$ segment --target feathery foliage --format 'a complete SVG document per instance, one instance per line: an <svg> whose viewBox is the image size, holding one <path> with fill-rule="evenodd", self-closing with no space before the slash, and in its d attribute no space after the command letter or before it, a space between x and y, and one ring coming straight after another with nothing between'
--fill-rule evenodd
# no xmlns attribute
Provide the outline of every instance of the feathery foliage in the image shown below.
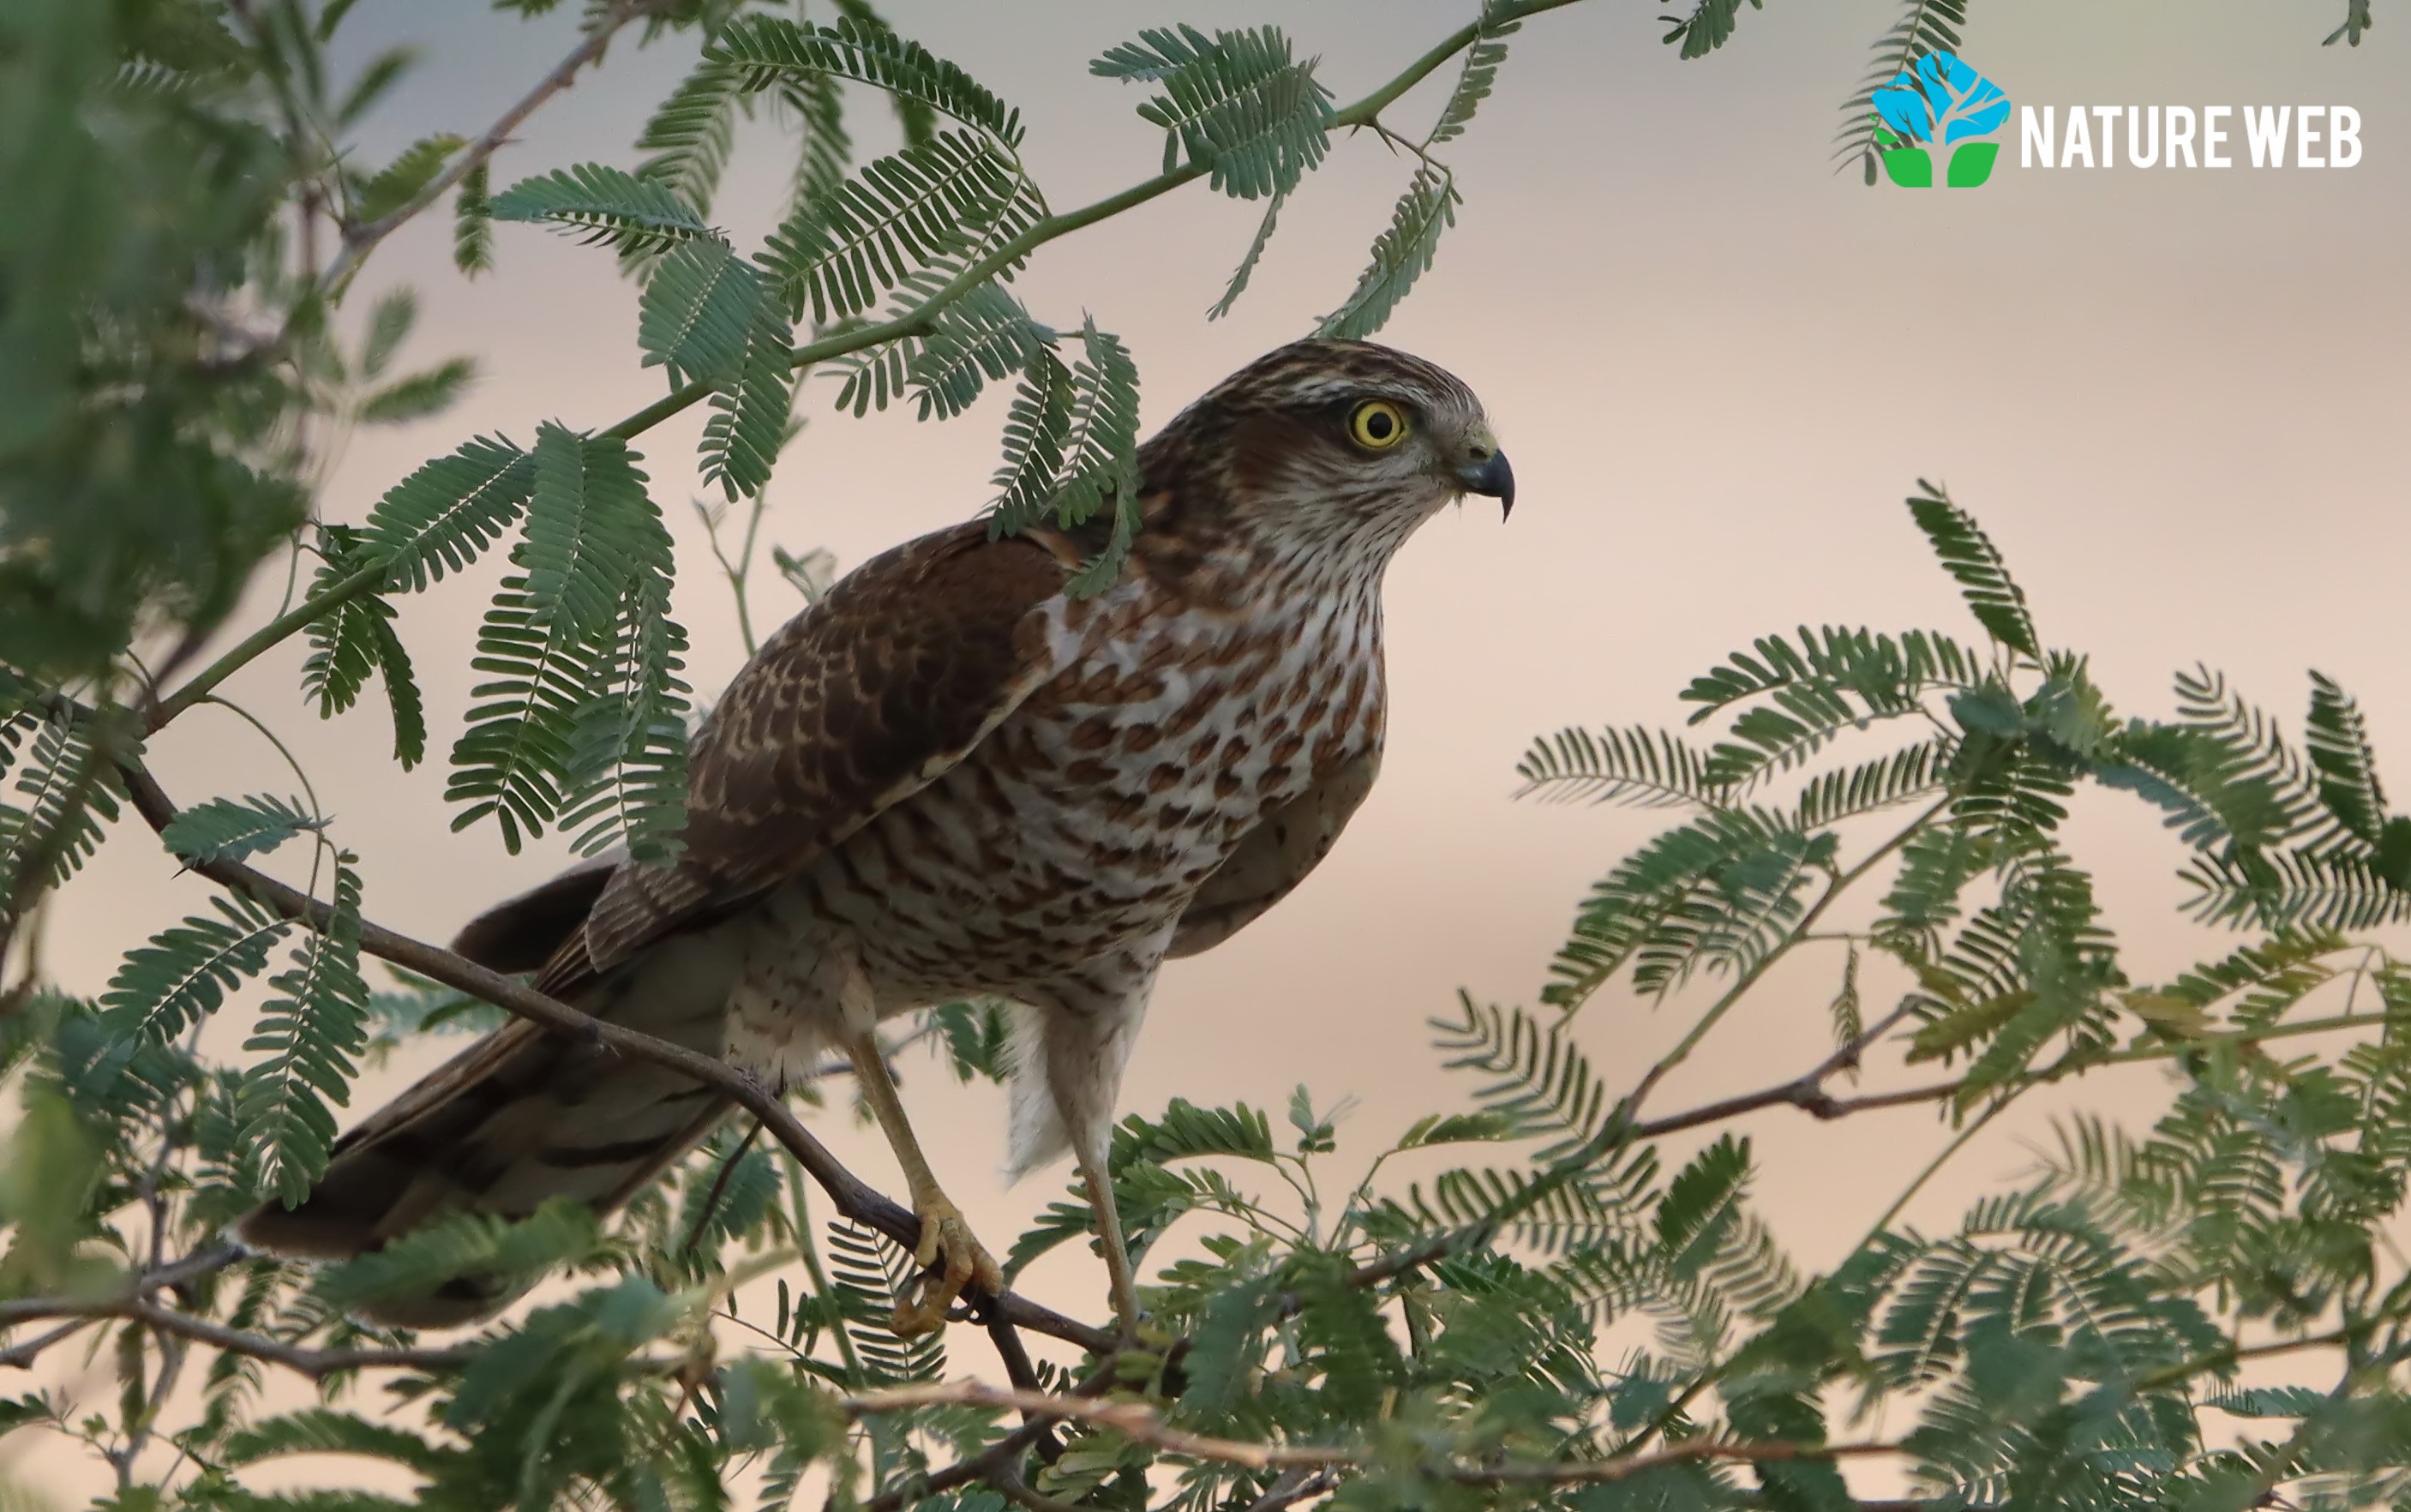
<svg viewBox="0 0 2411 1512"><path fill-rule="evenodd" d="M1162 91L1137 109L1142 118L1165 130L1163 167L1167 172L1184 163L1207 171L1213 188L1243 199L1288 194L1327 152L1331 95L1314 77L1314 60L1298 63L1288 37L1274 26L1208 35L1185 25L1142 31L1137 41L1116 45L1090 65L1097 76L1157 84Z"/></svg>
<svg viewBox="0 0 2411 1512"><path fill-rule="evenodd" d="M1665 44L1679 46L1679 56L1688 61L1702 57L1725 45L1732 37L1738 23L1742 0L1696 0L1688 15L1659 17L1671 26L1661 39ZM1752 8L1763 9L1763 0L1749 0Z"/></svg>
<svg viewBox="0 0 2411 1512"><path fill-rule="evenodd" d="M2086 657L2043 640L2026 594L1973 515L1929 484L1907 504L1975 629L1803 628L1761 637L1681 690L1688 729L1586 723L1534 742L1517 769L1527 794L1656 812L1660 826L1578 900L1537 1011L1464 995L1431 1032L1462 1092L1383 1138L1320 1071L1277 1112L1180 1099L1124 1117L1105 1156L1147 1311L1135 1338L1100 1329L1094 1215L1076 1186L999 1249L1022 1297L963 1299L965 1331L899 1338L899 1305L924 1295L905 1221L782 1124L722 1126L614 1210L446 1218L319 1269L220 1242L257 1200L297 1200L324 1168L359 1071L508 1020L444 981L476 979L362 918L363 873L312 796L170 800L144 743L290 646L305 702L331 718L385 684L400 770L423 757L431 721L408 649L502 540L446 783L458 825L660 862L679 844L689 700L671 539L631 440L694 406L705 477L746 509L742 544L711 540L741 610L773 466L795 437L799 363L828 370L838 409L954 420L1002 388L993 528L1056 525L1091 555L1071 593L1117 581L1136 529L1140 373L1125 343L1018 275L1044 245L1199 180L1262 211L1214 315L1231 309L1342 124L1415 158L1408 189L1326 332L1377 332L1427 272L1460 203L1447 153L1495 103L1525 0L1471 0L1454 37L1343 109L1281 31L1160 26L1089 68L1140 86L1165 171L1059 213L1034 182L1016 110L857 1L498 7L576 33L571 57L478 137L402 121L370 158L359 129L397 99L408 52L349 49L349 0L17 1L0 34L0 926L11 967L0 991L0 1359L34 1370L0 1421L94 1456L124 1508L792 1506L1203 1512L1853 1508L1874 1460L1921 1505L1964 1511L2389 1505L2411 1483L2411 1282L2393 1239L2411 1183L2411 974L2379 929L2411 917L2411 818L2390 814L2364 706L2316 673L2298 734L2206 668L2180 673L2170 703L2121 699ZM412 357L417 299L362 268L448 182L457 265L491 270L493 219L539 223L610 249L630 277L636 354L669 391L619 424L469 440L402 478L355 524L317 491L346 432L440 413L478 371L468 357ZM1786 1246L1758 1159L1801 1118L1875 1117L1934 1174L2027 1091L2135 1064L2123 1127L2076 1103L2027 1177L1977 1180L1964 1222L1929 1234L1888 1210L1817 1270ZM2140 977L2071 815L2089 785L2141 801L2164 823L2198 921L2250 932L2161 981ZM102 911L131 947L92 1001L44 979L43 911L127 806L159 834L135 865L200 872L215 890L156 919ZM619 167L522 165L525 114L570 80L665 37L694 51ZM1816 1014L1821 1059L1772 1086L1684 1108L1666 1099L1757 1013ZM936 1006L881 1049L947 1083L1011 1078L1013 1009L983 998ZM710 224L755 139L740 120L785 130L778 230L742 249ZM1964 31L1965 0L1913 0L1870 84ZM351 1315L444 1295L499 1309L476 1328L428 1339ZM1665 21L1686 58L1735 41L1740 0L1690 0ZM281 791L303 747L259 719L261 771L203 791ZM875 92L897 112L897 150L856 168L852 108ZM769 554L809 603L826 588L826 552ZM1620 1022L1628 982L1660 1016L1656 1060ZM408 1491L355 1489L328 1456L374 1461ZM371 991L362 943L426 968ZM520 1032L510 1043L577 1058L601 1051ZM1841 150L1866 152L1863 90Z"/></svg>
<svg viewBox="0 0 2411 1512"><path fill-rule="evenodd" d="M664 185L700 215L708 215L735 146L736 121L743 79L734 65L719 57L705 57L655 110L636 140L637 149L650 154L636 169L636 177Z"/></svg>
<svg viewBox="0 0 2411 1512"><path fill-rule="evenodd" d="M1419 278L1432 267L1440 235L1454 223L1456 206L1461 200L1450 173L1428 166L1420 169L1394 209L1392 222L1374 242L1371 262L1346 301L1319 323L1317 334L1338 339L1364 339L1379 331Z"/></svg>
<svg viewBox="0 0 2411 1512"><path fill-rule="evenodd" d="M271 992L242 1049L262 1057L242 1078L236 1107L244 1139L260 1162L260 1187L289 1204L304 1196L324 1167L337 1130L329 1104L345 1104L365 1038L367 989L358 970L360 885L349 852L335 857L331 917L323 928L312 930L292 953L288 969L270 979Z"/></svg>
<svg viewBox="0 0 2411 1512"><path fill-rule="evenodd" d="M1878 183L1878 128L1881 120L1874 106L1874 91L1888 85L1930 51L1956 51L1967 22L1967 0L1903 0L1901 18L1876 41L1872 64L1854 93L1842 105L1843 124L1836 135L1833 156L1839 162L1859 159L1864 182L1869 187ZM1703 7L1717 0L1702 0Z"/></svg>
<svg viewBox="0 0 2411 1512"><path fill-rule="evenodd" d="M468 728L455 744L446 798L465 805L453 821L455 829L491 817L512 850L550 825L588 826L577 843L589 855L623 841L647 856L665 855L683 821L685 685L680 679L685 636L666 615L675 565L666 531L626 444L607 436L580 436L549 423L539 431L524 535L511 555L514 568L480 629L475 668L492 679L475 687Z"/></svg>
<svg viewBox="0 0 2411 1512"><path fill-rule="evenodd" d="M1016 158L992 138L970 131L948 131L865 166L857 174L825 191L807 195L768 240L761 262L792 316L822 323L864 315L915 272L942 265L950 269L978 258L1028 229L1044 213Z"/></svg>
<svg viewBox="0 0 2411 1512"><path fill-rule="evenodd" d="M659 252L686 242L717 238L718 233L701 220L693 208L663 184L604 165L588 163L524 180L490 198L486 213L493 221L546 223L589 244L601 244L632 256Z"/></svg>

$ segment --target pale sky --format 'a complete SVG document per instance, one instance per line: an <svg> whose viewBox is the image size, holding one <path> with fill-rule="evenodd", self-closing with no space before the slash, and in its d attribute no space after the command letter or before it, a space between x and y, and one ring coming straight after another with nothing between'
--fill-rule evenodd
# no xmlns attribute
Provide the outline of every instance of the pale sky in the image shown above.
<svg viewBox="0 0 2411 1512"><path fill-rule="evenodd" d="M2009 553L2048 642L2084 650L2124 710L2166 711L2171 670L2205 661L2297 726L2312 666L2358 693L2398 781L2411 785L2411 680L2396 653L2411 404L2411 295L2395 273L2411 249L2411 36L2382 26L2359 50L2319 47L2344 0L2038 0L1978 6L1962 53L2022 104L2352 104L2365 154L2350 171L2019 171L2012 126L1993 183L1978 191L1866 190L1825 162L1843 98L1898 7L1887 0L1771 0L1719 54L1686 65L1658 42L1657 7L1589 4L1531 21L1453 162L1467 201L1430 273L1382 337L1453 369L1483 395L1520 480L1513 521L1479 506L1438 520L1402 553L1387 589L1393 717L1382 781L1334 855L1291 900L1224 947L1168 969L1123 1095L1130 1110L1180 1097L1279 1108L1295 1081L1362 1102L1341 1132L1344 1158L1470 1089L1440 1072L1423 1024L1466 988L1485 1000L1531 1003L1581 891L1667 816L1512 802L1514 761L1535 734L1569 724L1678 724L1682 685L1759 633L1834 622L1974 632L1900 503L1921 475L1945 482ZM1150 425L1345 297L1409 168L1371 137L1344 141L1298 198L1234 316L1204 321L1258 213L1199 184L1041 250L1018 289L1041 319L1118 330L1138 357ZM662 391L634 346L636 293L605 255L526 227L497 227L498 272L472 284L451 272L445 217L426 217L375 257L355 301L412 282L426 312L411 360L475 353L485 374L463 405L432 422L354 438L325 496L329 518L353 521L413 465L475 433L608 424ZM1085 60L1147 23L1285 24L1345 103L1469 15L1469 2L1330 0L1309 5L894 2L892 21L1023 108L1030 163L1056 207L1074 205L1154 172L1161 138L1131 112L1142 95L1088 73ZM555 867L560 850L507 859L488 830L451 835L441 794L487 573L404 604L403 628L428 689L435 762L398 777L378 708L321 727L293 694L298 650L264 661L228 690L289 736L364 867L371 917L430 939ZM832 416L825 380L799 402L811 423L773 482L769 539L832 550L844 566L984 504L1003 402L942 426ZM475 133L568 48L568 14L523 24L464 0L360 6L350 47L417 39L429 59L366 138L372 162L430 126ZM1928 1109L1817 1125L1783 1110L1758 1116L1761 1206L1811 1266L1838 1256L1945 1137ZM1789 962L1657 1096L1658 1112L1793 1077L1822 1055L1837 960ZM2138 976L2164 974L2222 943L2174 924L2176 845L2139 804L2091 795L2078 803L2077 859L2095 868ZM138 826L123 830L61 903L49 947L70 985L96 989L124 947L200 903ZM543 112L496 163L495 183L589 158L633 167L635 133L693 48L628 49ZM938 1167L995 1250L1061 1187L1051 1174L1001 1187L1001 1098L928 1067L904 1089ZM679 599L698 692L713 694L741 660L731 611L688 511L697 412L636 442L684 549ZM201 710L157 742L154 767L179 801L274 786L264 746L228 715ZM1616 988L1585 1008L1580 1036L1613 1084L1627 1083L1686 1021ZM1909 1216L1949 1223L1974 1191L2023 1170L2057 1092L1968 1149ZM718 215L745 246L774 220L786 163L768 130L750 132ZM1041 1297L1085 1314L1101 1312L1102 1272L1062 1255L1032 1277ZM899 1187L877 1139L832 1130L873 1181ZM1418 135L1439 95L1426 87L1392 110ZM776 579L755 589L759 624L795 607ZM2123 1094L2148 1108L2155 1084L2139 1072ZM1900 984L1870 976L1872 1012Z"/></svg>

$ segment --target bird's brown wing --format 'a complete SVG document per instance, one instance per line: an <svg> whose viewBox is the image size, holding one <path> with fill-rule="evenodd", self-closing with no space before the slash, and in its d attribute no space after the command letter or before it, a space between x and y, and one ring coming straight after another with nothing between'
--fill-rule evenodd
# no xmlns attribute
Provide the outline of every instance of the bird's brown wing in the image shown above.
<svg viewBox="0 0 2411 1512"><path fill-rule="evenodd" d="M796 874L894 804L942 775L1059 668L1062 654L1046 609L1079 559L1075 545L1041 530L997 541L976 521L929 535L868 562L772 637L731 685L694 743L684 848L673 864L622 866L605 883L584 920L546 963L537 986L556 996L570 991L670 932L719 918Z"/></svg>
<svg viewBox="0 0 2411 1512"><path fill-rule="evenodd" d="M1175 958L1195 954L1220 943L1260 916L1301 882L1329 851L1351 816L1372 787L1379 766L1379 756L1368 756L1336 769L1294 800L1269 814L1245 836L1227 860L1205 882L1178 921L1168 953Z"/></svg>

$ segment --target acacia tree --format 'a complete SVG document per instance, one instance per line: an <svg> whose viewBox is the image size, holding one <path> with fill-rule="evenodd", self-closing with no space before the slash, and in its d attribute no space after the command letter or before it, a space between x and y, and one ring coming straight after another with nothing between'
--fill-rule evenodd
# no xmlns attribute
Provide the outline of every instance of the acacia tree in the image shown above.
<svg viewBox="0 0 2411 1512"><path fill-rule="evenodd" d="M1909 511L1965 595L1976 634L1829 628L1762 637L1681 692L1709 739L1644 727L1562 731L1522 763L1532 794L1685 810L1582 899L1542 1012L1464 1001L1434 1032L1468 1093L1382 1152L1340 1152L1332 1116L1301 1087L1280 1135L1259 1110L1175 1103L1118 1131L1111 1164L1135 1257L1178 1228L1195 1256L1155 1268L1137 1344L1014 1293L968 1299L975 1358L887 1331L918 1226L835 1161L791 1106L712 1060L603 1022L363 917L363 869L309 795L170 799L143 747L274 645L307 637L304 693L329 717L382 686L401 768L426 758L427 723L393 606L510 540L446 796L507 848L550 829L656 856L677 845L689 690L668 595L678 565L633 444L671 413L707 404L703 467L747 520L725 570L741 580L806 369L851 413L899 403L943 420L1010 382L993 522L1112 521L1075 592L1111 580L1129 538L1137 371L1107 330L1049 326L1013 294L1013 275L1047 243L1199 180L1264 212L1217 312L1240 296L1285 199L1343 130L1380 131L1419 164L1365 272L1321 329L1371 333L1428 268L1458 202L1445 154L1490 94L1519 26L1573 0L1492 0L1379 90L1342 105L1279 31L1148 30L1089 66L1143 89L1163 170L1088 206L1057 209L1025 169L1016 111L853 0L796 16L735 0L599 0L558 67L476 137L432 134L373 172L343 144L405 67L396 53L337 81L325 60L351 0L23 0L0 20L0 923L18 963L0 1004L0 1064L21 1098L0 1182L0 1365L106 1359L113 1399L41 1388L0 1402L0 1434L65 1433L115 1471L118 1505L385 1507L382 1493L260 1491L254 1467L306 1453L374 1456L413 1474L424 1505L842 1504L1279 1509L1293 1505L1851 1507L1848 1462L1881 1461L1934 1506L2231 1507L2411 1501L2411 1275L2386 1235L2411 1176L2411 973L2367 933L2411 912L2411 819L2389 815L2355 702L2316 676L2301 748L2207 670L2180 676L2173 720L2119 719L2084 656L2053 646L1974 519L1925 484ZM245 1254L220 1234L253 1201L307 1190L362 1058L416 1036L514 1014L674 1066L724 1093L746 1115L606 1226L567 1204L519 1223L457 1220L325 1270ZM493 266L496 221L548 224L604 246L642 286L637 345L670 391L619 422L471 440L398 482L356 525L320 518L308 479L330 432L440 412L467 365L395 372L414 304L387 294L341 340L336 316L393 228L448 201L465 273ZM1787 1105L1821 1120L1924 1108L1934 1158L1839 1266L1806 1276L1749 1207L1750 1145L1726 1133L1671 1172L1657 1141ZM2157 986L2131 981L2063 827L2067 795L2091 781L2165 812L2202 918L2251 932L2235 951ZM96 1001L48 986L30 948L40 909L128 808L217 893L211 909L134 945ZM2170 1071L2166 1112L2141 1135L2077 1118L2035 1182L1983 1195L1947 1234L1901 1227L1900 1211L1971 1135L2032 1088L2140 1061ZM494 192L490 164L524 119L608 50L699 34L701 59L645 126L638 170L562 164ZM1667 1112L1652 1094L1790 953L1834 956L1834 1050L1793 1079L1711 1106ZM738 116L767 110L796 137L794 202L766 246L743 257L709 221ZM1658 997L1710 983L1679 1043L1628 1088L1608 1085L1580 1050L1578 1009L1613 982ZM465 1270L574 1284L470 1335L427 1340L351 1314ZM1917 0L1845 111L1839 156L1872 152L1869 92L1958 37L1965 0ZM968 1076L997 1075L998 1015L977 1003L943 1006L912 1031ZM884 94L902 121L901 149L855 167L844 112ZM1702 57L1732 37L1740 0L1700 0L1663 38ZM1078 1201L1052 1206L1011 1250L1007 1274L1089 1231ZM285 573L288 603L212 659L245 582ZM1392 1154L1479 1146L1474 1162L1402 1188L1382 1175ZM1456 85L1420 131L1393 120L1401 95L1445 68ZM203 1056L198 1029L240 1005L252 1027L239 1056ZM269 1372L315 1382L319 1406L264 1412ZM1897 1091L1844 1084L1878 1062L1938 1067ZM1876 962L1911 984L1888 1006L1861 991ZM2300 1384L2239 1388L2240 1367L2265 1359ZM1887 1402L1907 1432L1866 1436Z"/></svg>

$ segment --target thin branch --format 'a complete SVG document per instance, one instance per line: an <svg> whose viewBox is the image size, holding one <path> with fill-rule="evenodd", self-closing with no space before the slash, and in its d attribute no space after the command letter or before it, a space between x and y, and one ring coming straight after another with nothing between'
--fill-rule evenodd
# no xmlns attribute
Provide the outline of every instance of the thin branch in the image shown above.
<svg viewBox="0 0 2411 1512"><path fill-rule="evenodd" d="M371 251L394 230L428 208L508 141L528 117L557 94L572 85L577 74L601 58L614 36L630 22L663 7L662 0L635 0L615 6L571 52L516 103L504 111L483 135L455 154L443 170L405 204L374 221L345 228L342 246L320 282L324 288L336 289L354 272Z"/></svg>
<svg viewBox="0 0 2411 1512"><path fill-rule="evenodd" d="M757 1121L750 1128L739 1144L723 1163L686 1238L681 1253L690 1257L695 1253L726 1191L727 1186L738 1166L751 1150L762 1132L762 1124Z"/></svg>
<svg viewBox="0 0 2411 1512"><path fill-rule="evenodd" d="M314 1349L230 1328L170 1309L140 1297L127 1296L110 1299L28 1299L0 1303L0 1326L37 1319L67 1318L85 1323L114 1318L137 1322L160 1332L229 1352L285 1366L318 1381L334 1373L368 1369L435 1370L460 1364L470 1358L470 1351L460 1349ZM55 1330L32 1344L56 1342L66 1330Z"/></svg>
<svg viewBox="0 0 2411 1512"><path fill-rule="evenodd" d="M978 1453L918 1479L858 1504L854 1512L897 1512L928 1496L1003 1475L1018 1476L1018 1464L1031 1448L1051 1436L1053 1418L1032 1421ZM1043 1399L1055 1403L1098 1397L1112 1387L1118 1377L1110 1360L1075 1384L1067 1394ZM835 1512L837 1503L834 1491L824 1512Z"/></svg>
<svg viewBox="0 0 2411 1512"><path fill-rule="evenodd" d="M1683 1113L1631 1125L1630 1134L1633 1138L1646 1138L1727 1120L1771 1106L1795 1106L1821 1119L1836 1118L1879 1106L1923 1099L1887 1094L1838 1100L1825 1091L1825 1083L1836 1075L1858 1066L1864 1052L1909 1014L1905 1005L1838 1049L1810 1071L1786 1083L1702 1106Z"/></svg>
<svg viewBox="0 0 2411 1512"><path fill-rule="evenodd" d="M1157 1408L1146 1402L1048 1395L998 1387L974 1381L910 1386L857 1394L841 1400L845 1410L855 1417L955 1404L1020 1411L1035 1416L1093 1423L1167 1453L1258 1469L1333 1470L1360 1467L1368 1461L1364 1451L1338 1446L1270 1444L1198 1434L1166 1425ZM1673 1464L1717 1461L1746 1462L1819 1461L1894 1455L1905 1451L1897 1443L1869 1442L1821 1446L1784 1441L1717 1441L1695 1439L1649 1456L1615 1461L1535 1461L1446 1466L1434 1473L1468 1485L1536 1484L1571 1485L1621 1480Z"/></svg>
<svg viewBox="0 0 2411 1512"><path fill-rule="evenodd" d="M30 1369L36 1360L50 1348L93 1325L98 1318L80 1317L71 1320L53 1329L20 1343L0 1350L0 1368Z"/></svg>
<svg viewBox="0 0 2411 1512"><path fill-rule="evenodd" d="M1246 1508L1244 1512L1282 1512L1298 1503L1333 1490L1338 1483L1339 1476L1332 1470L1309 1471L1292 1470L1279 1476L1253 1502Z"/></svg>
<svg viewBox="0 0 2411 1512"><path fill-rule="evenodd" d="M935 315L1002 270L1019 262L1043 244L1128 211L1206 175L1205 165L1183 165L1075 210L1046 216L965 270L909 313L794 348L790 366L799 368L932 330ZM373 562L279 617L217 658L185 687L153 707L147 727L153 732L188 708L199 697L276 644L345 601L383 581L385 567ZM1328 124L1334 129L1371 124L1384 109L1483 35L1484 28L1574 4L1578 0L1520 0L1494 7L1483 19L1460 27L1375 92L1333 115ZM709 382L697 381L678 389L598 433L628 440L698 403L713 390ZM446 171L421 194L422 200L441 192L458 177ZM464 153L460 168L465 170L471 156ZM399 216L420 206L416 198ZM517 124L508 117L496 129Z"/></svg>
<svg viewBox="0 0 2411 1512"><path fill-rule="evenodd" d="M1618 1117L1629 1120L1658 1083L1687 1059L1716 1025L1818 921L1841 895L1905 844L1948 807L1953 800L1947 797L1928 808L1845 873L1840 873L1780 943L1746 970L1668 1053L1653 1064L1618 1107Z"/></svg>
<svg viewBox="0 0 2411 1512"><path fill-rule="evenodd" d="M605 1047L671 1069L719 1093L757 1118L827 1193L840 1213L886 1235L909 1250L918 1246L919 1218L855 1176L811 1133L783 1100L760 1079L719 1059L649 1035L597 1019L453 953L364 920L359 925L359 947L370 953L542 1025L565 1038ZM192 863L192 870L313 928L326 929L333 913L327 903L238 862L215 859ZM979 1299L1015 1325L1104 1354L1113 1350L1117 1337L1010 1292L1000 1298ZM179 811L140 762L122 759L119 767L136 809L153 829L163 830Z"/></svg>

